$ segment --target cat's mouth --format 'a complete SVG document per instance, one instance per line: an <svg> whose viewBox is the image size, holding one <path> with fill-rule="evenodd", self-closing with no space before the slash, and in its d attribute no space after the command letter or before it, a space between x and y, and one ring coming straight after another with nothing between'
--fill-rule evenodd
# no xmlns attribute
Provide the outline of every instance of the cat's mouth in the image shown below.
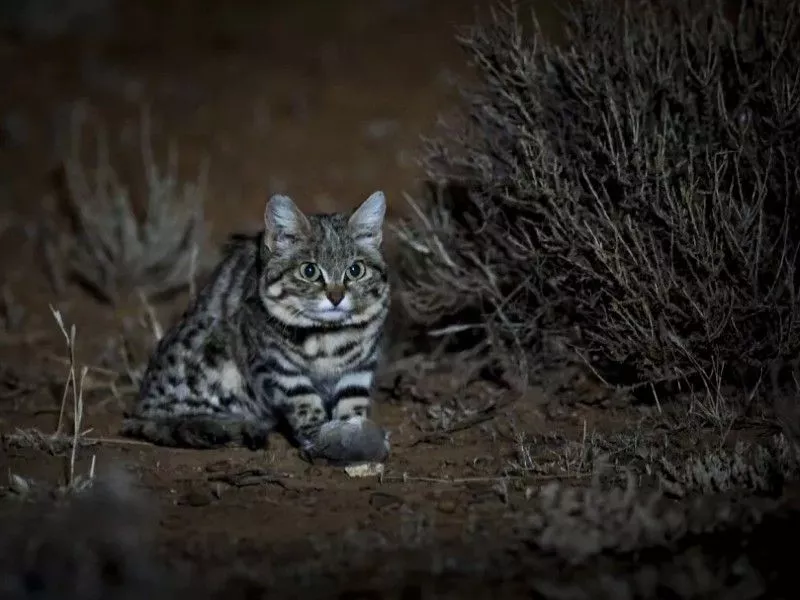
<svg viewBox="0 0 800 600"><path fill-rule="evenodd" d="M332 303L329 298L324 298L320 300L312 307L308 307L307 312L307 316L320 322L335 323L343 321L349 318L352 314L352 305L349 298L346 296L336 304Z"/></svg>
<svg viewBox="0 0 800 600"><path fill-rule="evenodd" d="M330 323L343 321L351 316L351 311L338 308L332 308L332 309L309 311L306 315L315 320Z"/></svg>

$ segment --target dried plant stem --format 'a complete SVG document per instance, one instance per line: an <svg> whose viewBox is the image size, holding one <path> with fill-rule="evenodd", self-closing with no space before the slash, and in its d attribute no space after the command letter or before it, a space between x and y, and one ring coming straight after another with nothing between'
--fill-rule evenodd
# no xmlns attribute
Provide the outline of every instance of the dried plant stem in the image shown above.
<svg viewBox="0 0 800 600"><path fill-rule="evenodd" d="M67 331L60 312L50 305L50 309L65 339L68 351L68 374L67 379L64 385L58 421L55 433L58 435L62 433L63 421L66 405L67 397L71 388L73 398L78 399L78 384L75 369L75 340L76 332L74 324L70 327L69 334Z"/></svg>
<svg viewBox="0 0 800 600"><path fill-rule="evenodd" d="M72 445L70 456L68 485L71 485L75 480L75 464L83 415L83 381L89 369L84 366L81 370L80 379L76 387L73 405L73 422ZM94 458L92 464L92 473L94 469Z"/></svg>
<svg viewBox="0 0 800 600"><path fill-rule="evenodd" d="M79 377L76 372L77 366L75 351L76 343L76 328L74 324L67 330L61 313L51 305L50 309L65 339L67 345L69 358L69 368L67 380L65 384L59 414L58 424L55 433L50 437L54 440L62 436L63 420L66 408L66 401L70 391L73 402L73 421L70 452L67 465L67 488L72 487L78 484L75 468L78 448L81 442L84 407L83 400L84 382L90 367L85 366L81 367ZM93 457L87 481L90 483L94 478L95 458Z"/></svg>

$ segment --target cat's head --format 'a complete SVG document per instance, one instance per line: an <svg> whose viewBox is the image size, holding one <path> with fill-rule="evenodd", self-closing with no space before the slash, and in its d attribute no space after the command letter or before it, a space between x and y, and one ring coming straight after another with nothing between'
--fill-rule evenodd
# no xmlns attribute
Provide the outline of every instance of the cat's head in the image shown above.
<svg viewBox="0 0 800 600"><path fill-rule="evenodd" d="M268 310L276 319L288 325L309 326L343 323L366 323L385 311L388 302L389 288L385 262L381 251L382 233L386 204L383 192L376 191L351 213L304 215L288 196L275 195L268 201L265 212L265 230L263 239L266 261L260 284L260 295Z"/></svg>

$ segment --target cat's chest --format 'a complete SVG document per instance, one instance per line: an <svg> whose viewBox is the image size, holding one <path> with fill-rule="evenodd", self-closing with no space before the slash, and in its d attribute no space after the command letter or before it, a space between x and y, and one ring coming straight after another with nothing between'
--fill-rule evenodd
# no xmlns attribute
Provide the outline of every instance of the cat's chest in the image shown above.
<svg viewBox="0 0 800 600"><path fill-rule="evenodd" d="M301 357L310 376L321 381L329 379L334 380L340 375L349 370L356 364L362 360L366 343L364 339L353 332L345 330L346 331L334 331L319 335L310 336L295 348L295 352Z"/></svg>

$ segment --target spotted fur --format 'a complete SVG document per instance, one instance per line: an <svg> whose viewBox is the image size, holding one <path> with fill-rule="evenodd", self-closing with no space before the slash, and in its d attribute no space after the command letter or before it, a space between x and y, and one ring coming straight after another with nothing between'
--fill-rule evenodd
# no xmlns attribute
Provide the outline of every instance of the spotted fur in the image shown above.
<svg viewBox="0 0 800 600"><path fill-rule="evenodd" d="M389 305L389 283L381 247L386 198L377 191L352 213L304 215L287 196L273 196L266 206L264 231L255 236L233 238L225 257L179 322L162 338L148 364L136 406L123 425L123 433L167 445L206 447L232 444L263 448L268 434L283 424L296 443L308 443L326 421L370 416L373 376L379 359L383 328Z"/></svg>

